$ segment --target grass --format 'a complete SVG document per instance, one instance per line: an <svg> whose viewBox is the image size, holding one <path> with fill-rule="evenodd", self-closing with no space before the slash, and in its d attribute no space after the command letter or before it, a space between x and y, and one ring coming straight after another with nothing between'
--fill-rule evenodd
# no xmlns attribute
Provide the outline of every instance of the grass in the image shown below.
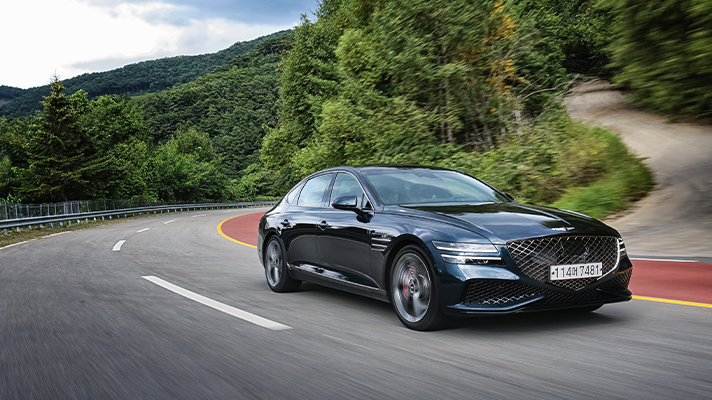
<svg viewBox="0 0 712 400"><path fill-rule="evenodd" d="M144 214L124 218L116 218L93 221L91 218L88 223L84 220L77 224L77 219L72 219L71 226L65 221L61 227L59 223L55 223L52 229L48 224L42 228L37 225L33 225L31 230L27 226L21 227L19 233L16 228L8 229L8 234L4 235L0 230L0 248L10 245L27 241L39 239L50 235L97 227L114 224L121 222L143 218L160 214Z"/></svg>
<svg viewBox="0 0 712 400"><path fill-rule="evenodd" d="M600 163L602 171L598 179L587 185L569 188L563 196L551 204L554 207L567 209L586 214L599 219L627 209L631 203L644 197L654 187L654 180L652 170L645 164L643 159L633 155L618 136L600 128L595 128L591 131L604 145L600 157Z"/></svg>

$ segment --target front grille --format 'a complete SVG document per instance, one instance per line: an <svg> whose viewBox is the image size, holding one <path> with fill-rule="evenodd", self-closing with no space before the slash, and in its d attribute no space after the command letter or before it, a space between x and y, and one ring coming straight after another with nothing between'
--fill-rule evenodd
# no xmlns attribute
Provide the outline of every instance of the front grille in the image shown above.
<svg viewBox="0 0 712 400"><path fill-rule="evenodd" d="M516 264L525 275L540 282L546 282L558 287L574 290L578 290L594 282L599 278L588 278L553 281L549 280L550 266L601 262L603 267L603 275L607 274L617 266L618 258L618 242L616 237L594 236L569 236L567 237L555 237L515 241L508 243L507 247Z"/></svg>
<svg viewBox="0 0 712 400"><path fill-rule="evenodd" d="M627 271L623 273L618 274L607 281L600 286L601 289L613 291L622 291L627 290L629 285L632 274L632 268Z"/></svg>
<svg viewBox="0 0 712 400"><path fill-rule="evenodd" d="M545 296L534 304L540 305L563 304L592 301L605 301L620 298L620 295L608 294L595 289L587 290L576 293L566 293L535 287L516 281L484 280L477 280L470 283L464 293L462 303L475 306L486 305L501 305L536 296ZM627 291L627 284L631 275L630 271L613 278L601 285L600 288L613 291L622 292Z"/></svg>
<svg viewBox="0 0 712 400"><path fill-rule="evenodd" d="M486 305L498 305L512 302L537 295L539 291L539 289L516 282L504 281L484 281L475 281L469 284L464 296L463 303L469 304Z"/></svg>

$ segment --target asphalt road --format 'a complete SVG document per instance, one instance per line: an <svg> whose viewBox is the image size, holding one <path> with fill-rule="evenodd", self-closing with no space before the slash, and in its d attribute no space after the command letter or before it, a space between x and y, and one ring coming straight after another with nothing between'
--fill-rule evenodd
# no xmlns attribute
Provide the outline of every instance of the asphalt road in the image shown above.
<svg viewBox="0 0 712 400"><path fill-rule="evenodd" d="M381 399L516 398L701 399L712 393L712 309L635 300L624 304L609 305L590 315L536 314L457 321L439 332L413 332L402 326L388 304L311 285L291 294L275 294L268 289L254 249L227 240L215 229L221 221L247 211L235 210L152 217L41 239L0 251L0 399L324 399L377 398ZM223 312L185 297L147 280L148 275L192 292ZM269 329L254 323L256 315L290 329Z"/></svg>

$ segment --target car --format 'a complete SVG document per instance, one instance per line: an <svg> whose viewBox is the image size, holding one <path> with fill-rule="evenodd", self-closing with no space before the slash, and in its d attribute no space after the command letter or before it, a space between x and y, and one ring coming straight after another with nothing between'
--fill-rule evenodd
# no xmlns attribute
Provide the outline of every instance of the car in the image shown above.
<svg viewBox="0 0 712 400"><path fill-rule="evenodd" d="M510 196L471 176L455 170L424 166L368 166L330 168L312 174L293 187L279 203L261 217L258 232L258 256L265 270L267 285L275 292L296 291L303 280L389 302L405 327L417 330L436 330L447 318L553 310L591 312L608 303L629 301L632 295L628 288L633 268L623 240L616 230L593 218L576 212L555 208L520 204Z"/></svg>

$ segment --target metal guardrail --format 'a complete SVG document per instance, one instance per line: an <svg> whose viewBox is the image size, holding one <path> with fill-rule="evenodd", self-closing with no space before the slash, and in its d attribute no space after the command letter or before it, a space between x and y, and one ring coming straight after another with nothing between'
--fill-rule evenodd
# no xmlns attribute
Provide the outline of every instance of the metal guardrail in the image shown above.
<svg viewBox="0 0 712 400"><path fill-rule="evenodd" d="M91 217L92 220L118 217L116 218L145 214L151 214L175 212L210 209L241 208L274 205L278 201L255 201L253 202L221 203L187 204L154 206L150 207L141 207L99 211L65 214L57 215L0 220L0 229L2 229L7 236L9 228L15 228L20 232L22 227L27 227L31 230L33 225L43 227L48 224L53 228L55 223L59 223L62 227L66 221L70 227L73 220L80 224L83 219L87 223Z"/></svg>

